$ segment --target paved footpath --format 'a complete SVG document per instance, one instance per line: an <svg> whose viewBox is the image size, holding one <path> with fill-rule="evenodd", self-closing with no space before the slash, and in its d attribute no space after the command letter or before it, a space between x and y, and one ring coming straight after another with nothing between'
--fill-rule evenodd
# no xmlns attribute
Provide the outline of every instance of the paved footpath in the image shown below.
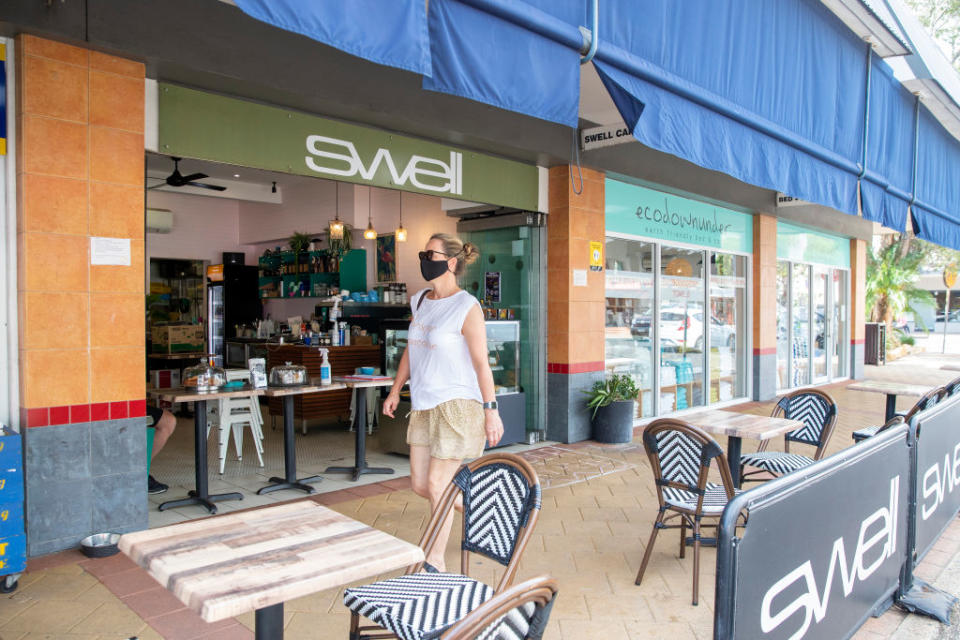
<svg viewBox="0 0 960 640"><path fill-rule="evenodd" d="M586 443L546 446L523 454L536 466L545 489L542 513L520 569L520 577L550 573L558 579L561 590L545 638L566 640L600 638L607 640L660 638L705 640L712 637L715 553L711 548L703 551L700 606L690 606L692 557L678 558L675 536L661 535L642 586L632 584L657 510L650 467L637 437L630 445L611 446ZM186 640L194 638L243 640L253 638L253 613L211 625L205 623L123 555L92 561L73 551L32 559L16 593L0 597L0 639L117 640L128 638ZM426 503L409 491L409 478L398 478L379 483L306 497L404 539L416 542L427 517ZM286 603L285 613L287 639L344 639L350 619L342 603L342 590L330 590ZM893 610L867 622L856 636L857 640L960 638L959 629ZM850 391L840 384L826 387L840 405L840 418L829 453L849 446L853 429L883 420L883 397ZM954 522L920 565L916 575L950 592L960 595L960 522ZM942 384L953 376L937 368L945 360L960 361L960 357L916 357L883 367L867 369L869 378L907 379L917 383ZM472 564L473 576L492 582L496 563L478 558ZM738 411L768 414L773 403L739 404ZM454 544L446 560L450 568L458 566ZM909 399L899 409L908 409Z"/></svg>

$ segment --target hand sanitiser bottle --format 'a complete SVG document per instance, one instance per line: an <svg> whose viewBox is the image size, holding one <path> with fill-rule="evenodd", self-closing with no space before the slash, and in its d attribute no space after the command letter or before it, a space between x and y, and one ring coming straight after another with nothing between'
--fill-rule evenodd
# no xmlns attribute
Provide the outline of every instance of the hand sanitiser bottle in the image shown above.
<svg viewBox="0 0 960 640"><path fill-rule="evenodd" d="M320 378L321 385L328 385L332 383L331 366L328 360L328 349L320 349L322 356L322 361L320 369Z"/></svg>

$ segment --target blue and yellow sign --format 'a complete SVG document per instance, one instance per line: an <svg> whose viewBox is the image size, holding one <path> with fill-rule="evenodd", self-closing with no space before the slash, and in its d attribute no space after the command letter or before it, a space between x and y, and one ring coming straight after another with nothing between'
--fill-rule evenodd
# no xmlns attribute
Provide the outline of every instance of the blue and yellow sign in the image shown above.
<svg viewBox="0 0 960 640"><path fill-rule="evenodd" d="M6 93L6 48L5 44L0 43L0 155L6 155L6 123L7 119L6 114Z"/></svg>

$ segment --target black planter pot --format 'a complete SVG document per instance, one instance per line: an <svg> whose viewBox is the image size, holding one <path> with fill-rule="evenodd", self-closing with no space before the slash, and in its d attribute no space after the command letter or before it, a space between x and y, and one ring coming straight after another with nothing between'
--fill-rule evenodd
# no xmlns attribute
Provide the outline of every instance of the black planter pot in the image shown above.
<svg viewBox="0 0 960 640"><path fill-rule="evenodd" d="M633 437L633 419L635 411L635 403L632 399L627 401L617 401L605 406L599 407L595 416L592 420L594 440L602 443L619 444L631 442Z"/></svg>

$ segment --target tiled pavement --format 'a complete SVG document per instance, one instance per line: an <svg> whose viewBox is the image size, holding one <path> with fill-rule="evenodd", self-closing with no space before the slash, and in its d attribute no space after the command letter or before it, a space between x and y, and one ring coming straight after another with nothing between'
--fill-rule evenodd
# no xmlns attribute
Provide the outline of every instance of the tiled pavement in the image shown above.
<svg viewBox="0 0 960 640"><path fill-rule="evenodd" d="M637 439L630 445L604 446L593 443L548 446L524 454L536 465L545 486L543 511L521 567L521 577L549 573L558 579L561 589L546 637L564 639L711 638L715 555L709 548L703 551L700 606L690 606L691 558L678 559L675 531L660 537L642 586L632 584L656 510L650 468ZM17 592L0 600L0 640L94 638L252 638L253 614L208 626L122 555L103 560L87 560L74 551L33 560ZM427 515L426 504L409 490L408 479L400 478L308 498L402 538L416 542ZM337 589L288 602L285 608L287 639L345 638L349 620ZM849 391L841 384L827 387L842 409L839 424L830 447L832 452L848 446L852 429L882 420L883 396ZM855 637L859 640L917 637L916 618L891 610L879 618L869 620ZM918 576L934 582L960 552L960 524L954 523L920 565ZM932 357L919 365L897 364L868 371L869 377L886 377L919 383L942 384L953 376L936 368L939 362ZM471 565L475 576L492 581L495 564L479 559ZM737 406L738 411L768 413L771 403L753 403ZM448 567L456 566L456 551L448 553Z"/></svg>

